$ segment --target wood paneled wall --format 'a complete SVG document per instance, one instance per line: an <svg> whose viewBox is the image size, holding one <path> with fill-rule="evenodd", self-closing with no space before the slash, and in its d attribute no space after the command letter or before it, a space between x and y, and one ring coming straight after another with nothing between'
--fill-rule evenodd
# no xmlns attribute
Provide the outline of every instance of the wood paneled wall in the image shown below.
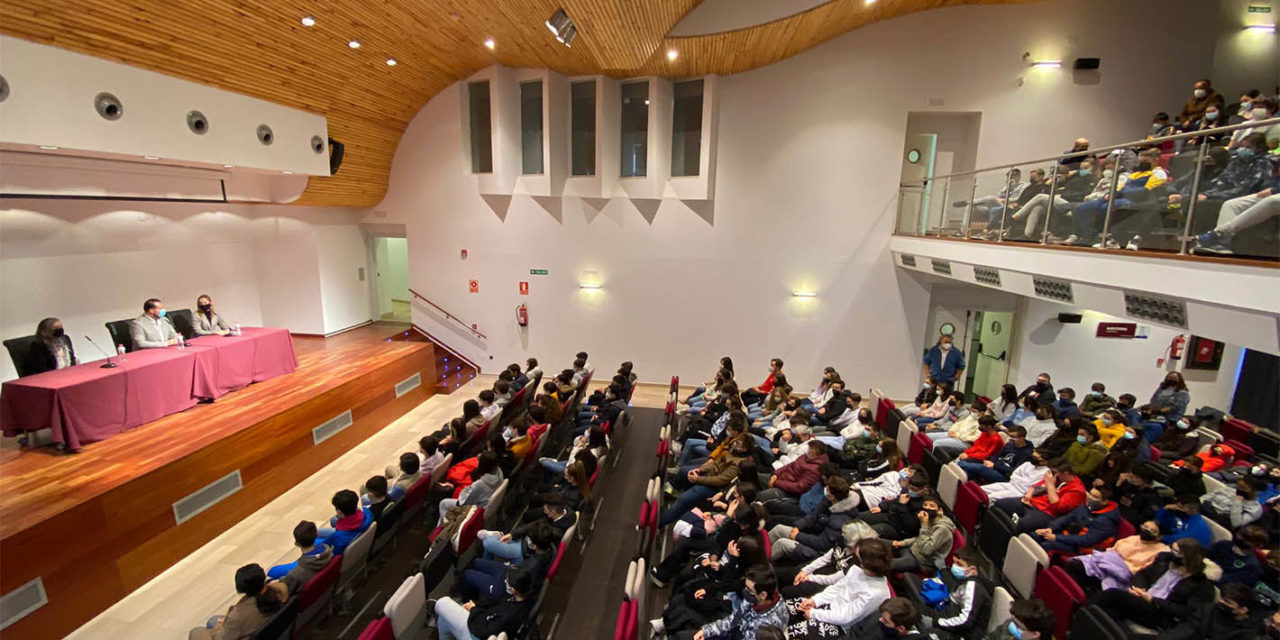
<svg viewBox="0 0 1280 640"><path fill-rule="evenodd" d="M951 5L1031 1L1011 0L835 0L790 18L727 33L669 40L665 34L702 0L452 0L444 3L413 0L275 0L267 3L255 0L8 0L0 3L0 32L105 58L325 115L331 136L346 143L345 160L337 176L312 178L298 205L375 206L385 194L391 161L402 133L422 105L448 85L496 62L511 67L544 67L569 75L604 74L619 77L650 75L673 77L745 71L792 56L856 27L911 12ZM569 14L580 31L572 49L560 45L542 24L561 5ZM666 49L674 47L681 53L673 64L666 59ZM317 18L315 27L304 27L299 20L307 14ZM482 46L488 36L497 41L493 51ZM352 38L362 41L359 50L347 48ZM395 57L397 66L386 66L387 57Z"/></svg>

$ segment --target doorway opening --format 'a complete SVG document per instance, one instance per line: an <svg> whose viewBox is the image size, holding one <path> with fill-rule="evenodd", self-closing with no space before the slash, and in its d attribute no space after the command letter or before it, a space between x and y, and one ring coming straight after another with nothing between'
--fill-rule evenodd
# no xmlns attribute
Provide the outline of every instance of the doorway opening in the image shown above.
<svg viewBox="0 0 1280 640"><path fill-rule="evenodd" d="M961 378L956 381L956 387L964 392L965 402L971 402L980 395L994 400L998 397L1002 386L1007 382L1017 343L1015 336L1017 319L1016 299L1008 294L969 287L934 287L924 346L925 350L932 348L941 335L952 335L955 350L960 350L965 362L965 368Z"/></svg>
<svg viewBox="0 0 1280 640"><path fill-rule="evenodd" d="M376 317L381 321L388 322L411 323L410 304L408 255L407 239L395 237L375 237L372 242L375 261L375 269Z"/></svg>
<svg viewBox="0 0 1280 640"><path fill-rule="evenodd" d="M942 231L959 231L963 221L963 210L953 207L952 202L970 199L972 190L972 177L932 181L933 177L975 169L981 112L910 112L908 117L900 180L902 184L914 183L913 187L903 188L899 202L900 211L898 233L911 234L933 234Z"/></svg>
<svg viewBox="0 0 1280 640"><path fill-rule="evenodd" d="M991 399L998 399L1002 385L1007 381L1011 353L1010 345L1014 316L1013 312L985 311L975 311L970 323L971 335L968 345L968 368L965 373L966 400L982 395Z"/></svg>

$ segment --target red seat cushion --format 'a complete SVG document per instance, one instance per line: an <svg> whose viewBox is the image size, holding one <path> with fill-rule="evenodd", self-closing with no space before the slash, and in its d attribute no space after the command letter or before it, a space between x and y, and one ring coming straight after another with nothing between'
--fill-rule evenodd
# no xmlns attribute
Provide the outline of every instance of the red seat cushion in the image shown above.
<svg viewBox="0 0 1280 640"><path fill-rule="evenodd" d="M371 622L362 632L358 637L358 640L394 640L395 637L390 619L386 617L381 617Z"/></svg>
<svg viewBox="0 0 1280 640"><path fill-rule="evenodd" d="M548 569L546 575L546 579L550 580L554 578L565 555L568 544L562 542L559 546L555 557L552 564Z"/></svg>
<svg viewBox="0 0 1280 640"><path fill-rule="evenodd" d="M908 456L908 461L912 464L919 464L923 461L924 451L932 449L933 441L927 436L918 432L911 435L911 447Z"/></svg>
<svg viewBox="0 0 1280 640"><path fill-rule="evenodd" d="M980 519L982 508L988 504L988 497L984 490L975 482L969 481L959 487L953 513L958 523L966 531L972 533L976 528Z"/></svg>
<svg viewBox="0 0 1280 640"><path fill-rule="evenodd" d="M1055 637L1066 638L1071 619L1077 609L1085 604L1085 595L1081 587L1059 566L1050 566L1040 570L1033 591L1033 596L1041 599L1055 614L1057 622Z"/></svg>

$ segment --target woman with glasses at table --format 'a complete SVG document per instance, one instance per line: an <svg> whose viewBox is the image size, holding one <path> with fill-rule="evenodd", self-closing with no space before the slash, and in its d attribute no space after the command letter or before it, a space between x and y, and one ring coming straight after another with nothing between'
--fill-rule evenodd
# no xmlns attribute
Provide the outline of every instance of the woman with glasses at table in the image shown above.
<svg viewBox="0 0 1280 640"><path fill-rule="evenodd" d="M197 309L193 316L192 325L195 336L214 335L228 335L232 333L232 329L213 309L211 297L207 295L201 295L197 301Z"/></svg>
<svg viewBox="0 0 1280 640"><path fill-rule="evenodd" d="M35 334L36 340L31 343L29 361L30 375L58 369L62 369L78 364L71 340L65 333L62 322L57 318L50 317L39 321Z"/></svg>

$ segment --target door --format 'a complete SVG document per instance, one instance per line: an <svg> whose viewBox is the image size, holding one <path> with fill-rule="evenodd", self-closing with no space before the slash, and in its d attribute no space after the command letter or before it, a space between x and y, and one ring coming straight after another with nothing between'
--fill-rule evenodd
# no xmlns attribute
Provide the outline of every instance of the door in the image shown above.
<svg viewBox="0 0 1280 640"><path fill-rule="evenodd" d="M374 239L375 275L374 280L377 299L377 318L383 321L402 322L410 322L409 299L408 257L407 242L406 238L386 237L378 237Z"/></svg>
<svg viewBox="0 0 1280 640"><path fill-rule="evenodd" d="M927 227L931 184L921 187L919 183L934 175L937 135L930 133L908 135L903 152L900 180L902 184L915 183L902 189L899 200L899 233L914 234L922 234Z"/></svg>
<svg viewBox="0 0 1280 640"><path fill-rule="evenodd" d="M966 373L966 400L980 395L992 398L998 397L1002 386L1007 380L1009 363L1011 359L1010 347L1014 318L1013 312L977 311L973 314L971 339L967 342L968 348L966 354L968 366Z"/></svg>

